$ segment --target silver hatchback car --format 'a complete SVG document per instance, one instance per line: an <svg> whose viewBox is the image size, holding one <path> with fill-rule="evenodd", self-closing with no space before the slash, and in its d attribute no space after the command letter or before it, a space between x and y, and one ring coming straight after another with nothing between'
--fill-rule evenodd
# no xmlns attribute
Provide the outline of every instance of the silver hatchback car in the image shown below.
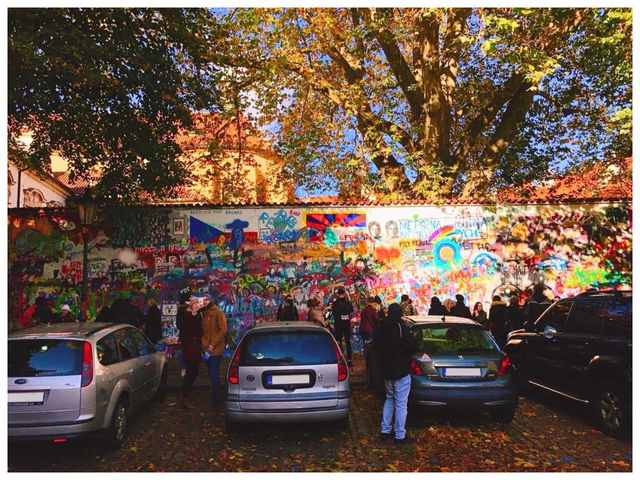
<svg viewBox="0 0 640 480"><path fill-rule="evenodd" d="M329 331L316 323L298 321L294 322L262 322L249 329L243 337L235 351L227 371L227 395L225 424L228 431L233 431L238 422L300 422L337 421L343 427L347 425L350 403L350 388L348 367L337 343Z"/></svg>
<svg viewBox="0 0 640 480"><path fill-rule="evenodd" d="M51 325L40 325L12 333L8 337L8 437L10 441L33 440L50 440L59 441L82 436L101 436L107 447L118 448L126 436L128 416L137 410L153 397L163 398L166 390L167 372L167 359L140 330L128 324L94 323L62 323Z"/></svg>

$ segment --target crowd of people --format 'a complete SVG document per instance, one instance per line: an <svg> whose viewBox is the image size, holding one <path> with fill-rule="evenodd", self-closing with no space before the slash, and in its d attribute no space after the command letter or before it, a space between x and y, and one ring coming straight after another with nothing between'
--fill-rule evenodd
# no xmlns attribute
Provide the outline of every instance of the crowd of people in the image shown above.
<svg viewBox="0 0 640 480"><path fill-rule="evenodd" d="M365 345L373 344L381 359L380 363L386 391L382 416L380 438L387 439L393 437L398 444L412 441L406 435L405 425L410 384L410 360L417 348L416 340L408 331L401 317L419 314L410 297L403 293L399 302L384 306L380 296L370 296L360 314L359 333ZM198 374L200 362L205 362L212 387L209 405L214 409L224 401L219 378L219 369L226 342L227 328L226 316L212 301L211 295L207 293L200 297L180 293L176 325L179 331L180 350L179 359L183 374L181 407L189 409L195 408L191 395L193 384ZM476 302L471 310L466 304L462 293L442 301L436 296L431 297L428 315L450 315L473 319L489 330L501 349L510 331L526 327L527 322L532 322L552 303L544 294L543 285L536 285L532 295L521 308L518 295L511 295L506 303L499 295L494 295L488 312L484 311L482 302ZM310 321L318 322L331 331L339 345L346 353L348 365L352 365L351 325L356 316L356 311L344 287L338 287L324 308L318 298L308 298L306 318ZM142 329L154 343L162 339L161 313L154 298L147 298L147 311L143 314L140 308L132 303L131 298L122 297L100 310L95 321L129 323ZM54 312L44 298L38 296L30 314L34 323L78 322L68 304L63 304L58 312ZM277 309L276 318L282 321L298 321L301 317L292 296L287 294Z"/></svg>

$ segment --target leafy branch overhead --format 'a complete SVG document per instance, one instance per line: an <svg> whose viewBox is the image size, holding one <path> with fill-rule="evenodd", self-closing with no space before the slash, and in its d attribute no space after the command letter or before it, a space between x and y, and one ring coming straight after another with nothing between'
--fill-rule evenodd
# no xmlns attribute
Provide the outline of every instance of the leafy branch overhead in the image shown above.
<svg viewBox="0 0 640 480"><path fill-rule="evenodd" d="M9 158L21 166L47 172L51 153L56 152L68 160L72 175L85 177L92 172L100 176L95 193L107 199L119 200L138 197L141 192L158 193L182 181L186 172L177 158L182 151L174 139L180 128L191 125L191 110L216 109L218 102L217 67L209 61L217 36L207 10L169 9L49 9L8 9L8 67ZM20 141L24 132L31 132L32 140L27 149Z"/></svg>
<svg viewBox="0 0 640 480"><path fill-rule="evenodd" d="M631 154L631 10L625 9L359 9L234 10L219 17L229 30L231 40L219 62L240 69L248 78L264 123L279 125L273 133L279 150L290 160L290 173L309 190L330 185L351 196L375 193L438 199L454 195L473 196L500 187L541 178L563 165L567 168L581 160Z"/></svg>
<svg viewBox="0 0 640 480"><path fill-rule="evenodd" d="M259 9L110 9L10 9L8 15L9 156L17 164L45 171L52 151L67 158L74 175L100 171L98 189L105 198L119 199L160 194L189 180L177 134L192 125L192 111L217 112L225 118L241 117L266 133L287 163L284 171L303 189L314 194L334 188L344 197L379 195L433 199L482 196L497 189L544 178L586 160L599 160L631 155L632 9L421 8ZM20 144L20 135L29 129L34 136L28 149Z"/></svg>

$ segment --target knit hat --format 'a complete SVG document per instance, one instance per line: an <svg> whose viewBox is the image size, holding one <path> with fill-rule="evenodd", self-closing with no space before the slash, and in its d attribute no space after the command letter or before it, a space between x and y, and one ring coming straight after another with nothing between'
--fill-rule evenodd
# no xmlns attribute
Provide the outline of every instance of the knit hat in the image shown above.
<svg viewBox="0 0 640 480"><path fill-rule="evenodd" d="M65 304L63 304L61 308L61 311L70 311L70 309L69 305Z"/></svg>
<svg viewBox="0 0 640 480"><path fill-rule="evenodd" d="M210 294L209 293L205 293L203 296L203 298L207 298L211 303L212 299L212 298Z"/></svg>

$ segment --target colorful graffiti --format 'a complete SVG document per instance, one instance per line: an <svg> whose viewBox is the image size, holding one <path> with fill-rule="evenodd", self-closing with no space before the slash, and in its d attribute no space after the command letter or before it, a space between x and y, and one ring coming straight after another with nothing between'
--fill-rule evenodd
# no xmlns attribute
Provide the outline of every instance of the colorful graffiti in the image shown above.
<svg viewBox="0 0 640 480"><path fill-rule="evenodd" d="M631 258L632 246L630 206L626 204L594 204L588 205L412 207L385 207L354 209L252 208L205 210L154 208L120 209L107 212L89 234L88 277L89 286L87 298L79 298L82 278L82 236L73 213L31 217L12 210L9 221L9 246L10 328L25 324L24 313L39 295L45 297L56 309L63 303L70 304L74 313L93 320L102 306L125 294L144 310L146 295L155 297L163 309L166 337L176 338L172 315L181 290L196 294L211 293L228 318L231 339L236 340L251 322L272 317L286 292L292 294L303 319L308 298L315 297L327 303L338 286L343 286L360 309L369 295L379 294L385 303L398 301L403 293L409 294L420 312L427 312L431 296L450 297L461 292L469 302L482 301L487 309L493 294L508 291L522 294L535 283L543 282L554 294L563 297L591 287L631 287ZM170 220L183 218L188 231L172 231Z"/></svg>

